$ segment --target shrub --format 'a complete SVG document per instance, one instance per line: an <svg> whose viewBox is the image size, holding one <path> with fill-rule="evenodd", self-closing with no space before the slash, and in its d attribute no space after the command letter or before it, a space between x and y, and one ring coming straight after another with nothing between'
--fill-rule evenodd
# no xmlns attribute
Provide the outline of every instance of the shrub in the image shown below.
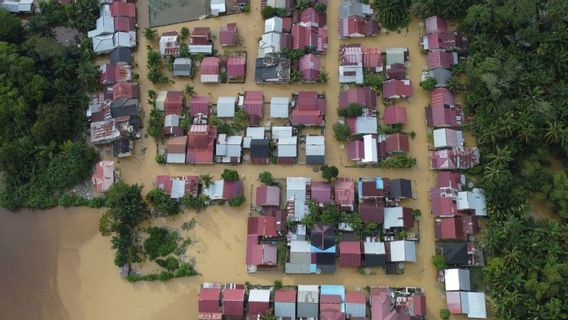
<svg viewBox="0 0 568 320"><path fill-rule="evenodd" d="M424 80L420 82L420 85L423 89L428 91L432 91L437 85L438 84L436 79L431 77L429 77Z"/></svg>
<svg viewBox="0 0 568 320"><path fill-rule="evenodd" d="M182 199L182 203L186 208L191 209L198 211L198 212L207 207L206 202L208 199L206 195L202 194L197 197L193 197L189 195L185 195Z"/></svg>
<svg viewBox="0 0 568 320"><path fill-rule="evenodd" d="M276 289L277 290L282 288L283 286L283 284L281 280L275 280L274 283L274 289Z"/></svg>
<svg viewBox="0 0 568 320"><path fill-rule="evenodd" d="M382 160L378 165L381 168L412 168L416 166L416 159L410 156L402 155L399 156L386 158Z"/></svg>
<svg viewBox="0 0 568 320"><path fill-rule="evenodd" d="M432 256L432 263L437 270L443 270L446 266L446 260L444 256L442 255L434 255L436 256Z"/></svg>
<svg viewBox="0 0 568 320"><path fill-rule="evenodd" d="M234 181L239 180L239 175L237 171L228 169L224 169L223 173L221 175L222 179L226 181Z"/></svg>
<svg viewBox="0 0 568 320"><path fill-rule="evenodd" d="M162 216L167 214L168 216L178 214L180 211L180 207L179 202L173 199L168 195L163 190L159 188L155 188L146 195L146 199L154 209L157 214Z"/></svg>
<svg viewBox="0 0 568 320"><path fill-rule="evenodd" d="M154 260L159 257L163 257L168 255L172 253L176 250L177 246L177 242L179 237L175 231L169 231L168 229L157 227L151 227L146 230L151 236L145 240L143 245L145 254L147 255L150 260Z"/></svg>
<svg viewBox="0 0 568 320"><path fill-rule="evenodd" d="M451 314L449 310L447 309L441 309L440 312L440 317L444 320L448 320L450 318Z"/></svg>
<svg viewBox="0 0 568 320"><path fill-rule="evenodd" d="M180 31L180 34L181 40L185 41L188 38L189 34L189 29L186 27L182 27Z"/></svg>
<svg viewBox="0 0 568 320"><path fill-rule="evenodd" d="M267 185L271 185L273 181L272 175L271 173L267 171L264 171L259 174L259 178L260 182Z"/></svg>
<svg viewBox="0 0 568 320"><path fill-rule="evenodd" d="M245 201L245 198L243 194L236 196L230 199L229 201L229 205L232 207L238 207L242 205Z"/></svg>
<svg viewBox="0 0 568 320"><path fill-rule="evenodd" d="M354 103L346 107L347 108L338 109L338 115L343 117L350 118L361 116L363 113L364 106Z"/></svg>
<svg viewBox="0 0 568 320"><path fill-rule="evenodd" d="M384 80L384 75L370 72L365 72L364 75L364 81L363 85L365 86L372 87L377 93L381 91L382 89L383 84Z"/></svg>
<svg viewBox="0 0 568 320"><path fill-rule="evenodd" d="M330 183L333 178L337 178L339 172L337 167L333 166L330 166L324 165L319 169L321 170L322 178L328 181Z"/></svg>
<svg viewBox="0 0 568 320"><path fill-rule="evenodd" d="M263 18L264 19L268 19L274 17L276 14L276 9L270 6L266 6L261 10L261 14Z"/></svg>
<svg viewBox="0 0 568 320"><path fill-rule="evenodd" d="M167 164L165 163L167 162L166 155L162 153L160 153L156 155L155 159L158 164Z"/></svg>
<svg viewBox="0 0 568 320"><path fill-rule="evenodd" d="M333 125L334 137L335 135L336 140L341 141L348 141L351 135L351 131L349 127L345 124L337 123Z"/></svg>

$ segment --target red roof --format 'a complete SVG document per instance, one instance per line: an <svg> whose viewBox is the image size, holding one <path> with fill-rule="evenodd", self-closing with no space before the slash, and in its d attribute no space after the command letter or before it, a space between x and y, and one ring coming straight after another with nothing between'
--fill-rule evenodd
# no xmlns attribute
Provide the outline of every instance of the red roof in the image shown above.
<svg viewBox="0 0 568 320"><path fill-rule="evenodd" d="M217 288L201 288L199 293L198 312L205 312L209 313L220 312L221 289Z"/></svg>
<svg viewBox="0 0 568 320"><path fill-rule="evenodd" d="M352 16L347 18L339 19L338 25L339 35L340 38L355 37L362 37L376 35L378 32L378 26L376 22L372 19L368 19L363 17L357 16Z"/></svg>
<svg viewBox="0 0 568 320"><path fill-rule="evenodd" d="M406 81L393 79L394 80L388 80L384 82L383 87L383 94L384 98L389 99L394 99L410 97L412 96L412 87L407 79Z"/></svg>
<svg viewBox="0 0 568 320"><path fill-rule="evenodd" d="M193 96L195 97L191 97L190 104L190 115L193 117L197 115L199 113L206 115L208 115L209 109L209 97L207 96Z"/></svg>
<svg viewBox="0 0 568 320"><path fill-rule="evenodd" d="M113 85L113 100L119 99L122 98L138 98L139 94L139 87L137 83L117 83Z"/></svg>
<svg viewBox="0 0 568 320"><path fill-rule="evenodd" d="M330 203L331 199L331 187L329 183L325 182L312 182L311 191L312 200L318 203L325 204L325 205Z"/></svg>
<svg viewBox="0 0 568 320"><path fill-rule="evenodd" d="M115 32L126 32L135 31L136 27L136 19L132 17L126 17L122 16L120 17L115 17L114 20L114 24Z"/></svg>
<svg viewBox="0 0 568 320"><path fill-rule="evenodd" d="M303 110L298 110L296 109L292 111L291 124L294 125L323 125L323 117L320 111L314 110L315 111Z"/></svg>
<svg viewBox="0 0 568 320"><path fill-rule="evenodd" d="M466 37L462 34L457 32L443 32L439 33L435 33L427 35L428 49L431 50L439 49L448 50L453 50L457 49L462 50L466 50L468 45L468 41Z"/></svg>
<svg viewBox="0 0 568 320"><path fill-rule="evenodd" d="M362 63L363 59L363 51L360 44L341 44L339 51L339 58L341 65L357 65L358 63Z"/></svg>
<svg viewBox="0 0 568 320"><path fill-rule="evenodd" d="M359 104L365 107L372 109L376 109L377 101L377 94L372 88L368 87L353 87L340 93L339 102L339 108L345 108L352 104Z"/></svg>
<svg viewBox="0 0 568 320"><path fill-rule="evenodd" d="M405 133L398 133L394 134L387 134L386 137L386 152L388 153L403 152L409 152L409 139L407 134Z"/></svg>
<svg viewBox="0 0 568 320"><path fill-rule="evenodd" d="M448 291L446 293L447 307L451 314L461 314L462 312L461 299L460 294L462 294L458 291Z"/></svg>
<svg viewBox="0 0 568 320"><path fill-rule="evenodd" d="M339 178L336 180L335 191L335 201L337 205L344 205L348 206L354 204L355 194L355 188L353 179L349 178Z"/></svg>
<svg viewBox="0 0 568 320"><path fill-rule="evenodd" d="M431 189L431 199L432 215L436 217L445 216L452 216L458 214L456 202L452 198L447 196L445 197L441 197L440 190L435 188Z"/></svg>
<svg viewBox="0 0 568 320"><path fill-rule="evenodd" d="M327 33L325 29L316 27L306 26L296 24L292 26L292 32L293 46L292 44L293 49L303 49L309 46L315 48L317 52L324 52L327 47Z"/></svg>
<svg viewBox="0 0 568 320"><path fill-rule="evenodd" d="M443 19L440 17L436 16L432 16L425 19L425 21L426 33L429 34L441 32L447 32L447 22Z"/></svg>
<svg viewBox="0 0 568 320"><path fill-rule="evenodd" d="M364 48L363 51L363 67L366 69L371 69L375 71L379 71L383 66L383 57L381 51L377 48Z"/></svg>
<svg viewBox="0 0 568 320"><path fill-rule="evenodd" d="M386 318L386 316L390 313L391 309L392 300L390 295L388 289L384 288L371 288L370 298L371 310L371 320L379 319L381 320Z"/></svg>
<svg viewBox="0 0 568 320"><path fill-rule="evenodd" d="M437 173L436 186L438 188L451 188L461 190L461 174L457 172L446 171L442 171Z"/></svg>
<svg viewBox="0 0 568 320"><path fill-rule="evenodd" d="M264 104L263 97L263 91L245 91L244 100L244 105L243 110L248 114L249 118L249 125L254 126L258 126L260 123L260 121L263 117L263 108Z"/></svg>
<svg viewBox="0 0 568 320"><path fill-rule="evenodd" d="M455 104L454 98L450 90L446 88L435 88L431 93L431 106L434 107L447 107L454 106Z"/></svg>
<svg viewBox="0 0 568 320"><path fill-rule="evenodd" d="M366 304L367 299L365 293L360 291L356 292L347 292L345 295L345 303L352 304Z"/></svg>
<svg viewBox="0 0 568 320"><path fill-rule="evenodd" d="M276 290L275 293L274 302L294 303L295 305L296 301L296 290Z"/></svg>
<svg viewBox="0 0 568 320"><path fill-rule="evenodd" d="M235 56L233 57L229 57L227 61L227 74L228 78L244 78L246 74L246 57L242 56Z"/></svg>
<svg viewBox="0 0 568 320"><path fill-rule="evenodd" d="M350 140L348 143L348 149L347 153L350 160L360 160L364 158L364 143L362 139L358 139L360 140Z"/></svg>
<svg viewBox="0 0 568 320"><path fill-rule="evenodd" d="M188 140L186 136L181 136L183 137L172 137L168 139L168 143L166 151L169 154L182 154L184 153L186 149L187 141Z"/></svg>
<svg viewBox="0 0 568 320"><path fill-rule="evenodd" d="M317 81L319 74L320 74L321 64L319 56L312 54L308 54L300 58L299 62L300 66L300 72L302 73L302 77L304 81L314 82Z"/></svg>
<svg viewBox="0 0 568 320"><path fill-rule="evenodd" d="M236 23L230 23L225 26L220 27L219 32L219 41L221 46L232 46L236 44L237 38L237 27Z"/></svg>
<svg viewBox="0 0 568 320"><path fill-rule="evenodd" d="M237 180L233 181L224 181L223 194L223 199L228 200L243 194L243 190L244 190L243 184L241 180Z"/></svg>
<svg viewBox="0 0 568 320"><path fill-rule="evenodd" d="M268 186L264 185L257 187L256 195L256 205L259 206L275 206L275 207L279 206L280 200L280 190L278 186Z"/></svg>
<svg viewBox="0 0 568 320"><path fill-rule="evenodd" d="M431 69L440 68L444 68L449 69L454 63L454 53L450 52L442 51L429 51L428 54L428 67Z"/></svg>
<svg viewBox="0 0 568 320"><path fill-rule="evenodd" d="M257 320L259 316L264 316L268 310L269 308L269 303L267 300L266 302L262 301L250 301L249 299L248 304L248 309L247 307L248 312L247 319L252 320Z"/></svg>
<svg viewBox="0 0 568 320"><path fill-rule="evenodd" d="M287 212L284 210L279 208L273 207L268 207L264 208L264 215L274 217L276 220L276 228L279 233L286 233L287 231L287 227L286 223L287 219Z"/></svg>
<svg viewBox="0 0 568 320"><path fill-rule="evenodd" d="M326 23L326 18L325 13L321 13L317 11L312 7L303 10L300 15L300 23L307 24L320 27L320 26L324 26Z"/></svg>
<svg viewBox="0 0 568 320"><path fill-rule="evenodd" d="M317 92L313 91L303 91L298 94L297 98L297 102L296 109L299 110L317 110Z"/></svg>
<svg viewBox="0 0 568 320"><path fill-rule="evenodd" d="M111 15L114 17L127 17L136 18L136 5L133 3L127 3L115 2L111 4Z"/></svg>
<svg viewBox="0 0 568 320"><path fill-rule="evenodd" d="M361 266L361 241L342 241L339 243L340 261L340 266L345 267L357 267Z"/></svg>
<svg viewBox="0 0 568 320"><path fill-rule="evenodd" d="M396 105L392 105L392 106L385 107L384 116L384 121L386 125L401 124L406 124L407 122L407 112L405 107L400 106Z"/></svg>
<svg viewBox="0 0 568 320"><path fill-rule="evenodd" d="M206 125L192 125L189 130L188 135L188 141L186 154L186 158L187 163L192 163L196 164L201 163L213 163L214 144L217 133L217 129Z"/></svg>
<svg viewBox="0 0 568 320"><path fill-rule="evenodd" d="M164 102L164 107L165 115L174 114L182 116L181 115L183 107L183 98L184 100L183 92L179 91L168 91Z"/></svg>
<svg viewBox="0 0 568 320"><path fill-rule="evenodd" d="M282 33L281 35L281 39L280 43L281 49L292 49L293 47L293 41L291 33Z"/></svg>
<svg viewBox="0 0 568 320"><path fill-rule="evenodd" d="M413 307L414 315L417 316L425 316L427 311L426 304L426 297L423 295L414 295L413 297L412 295Z"/></svg>
<svg viewBox="0 0 568 320"><path fill-rule="evenodd" d="M277 237L278 235L276 231L276 219L271 216L258 216L254 217L248 217L247 234L249 235L253 235L261 237Z"/></svg>
<svg viewBox="0 0 568 320"><path fill-rule="evenodd" d="M458 125L457 118L458 113L456 109L452 109L437 105L438 106L426 107L426 113L428 126L433 127L455 127Z"/></svg>
<svg viewBox="0 0 568 320"><path fill-rule="evenodd" d="M193 31L190 36L190 41L191 45L208 45L210 41L210 28L208 27L195 27Z"/></svg>
<svg viewBox="0 0 568 320"><path fill-rule="evenodd" d="M220 59L217 57L204 57L201 63L201 67L200 71L202 75L218 75L219 73L219 69Z"/></svg>
<svg viewBox="0 0 568 320"><path fill-rule="evenodd" d="M226 316L243 317L244 313L244 309L245 291L244 289L225 289L223 293L223 314Z"/></svg>
<svg viewBox="0 0 568 320"><path fill-rule="evenodd" d="M282 31L285 32L291 32L292 24L292 18L290 17L286 17L282 18Z"/></svg>
<svg viewBox="0 0 568 320"><path fill-rule="evenodd" d="M437 219L435 222L435 230L436 240L467 240L467 236L464 231L463 220L461 217L448 217L450 218Z"/></svg>
<svg viewBox="0 0 568 320"><path fill-rule="evenodd" d="M95 171L92 176L92 181L95 185L95 189L99 192L105 192L111 187L114 182L115 174L115 169L113 161L101 161L96 164Z"/></svg>
<svg viewBox="0 0 568 320"><path fill-rule="evenodd" d="M362 221L364 222L383 223L384 221L384 200L378 199L367 199L360 202L359 207L359 214Z"/></svg>
<svg viewBox="0 0 568 320"><path fill-rule="evenodd" d="M167 194L171 194L172 188L172 180L170 176L168 175L158 175L156 178L156 183L157 187L163 190Z"/></svg>
<svg viewBox="0 0 568 320"><path fill-rule="evenodd" d="M395 79L402 80L406 78L406 68L404 64L398 63L393 63L395 64L388 65L386 69L386 72L389 79Z"/></svg>
<svg viewBox="0 0 568 320"><path fill-rule="evenodd" d="M277 245L273 245L261 244L258 243L258 236L254 235L247 236L246 259L246 264L253 266L275 266L277 263Z"/></svg>

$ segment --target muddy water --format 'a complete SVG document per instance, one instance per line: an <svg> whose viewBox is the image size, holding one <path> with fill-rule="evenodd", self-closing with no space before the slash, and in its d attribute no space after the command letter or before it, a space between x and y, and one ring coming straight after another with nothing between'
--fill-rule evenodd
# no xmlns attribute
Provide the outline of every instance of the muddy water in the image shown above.
<svg viewBox="0 0 568 320"><path fill-rule="evenodd" d="M0 319L195 319L197 291L202 281L269 283L279 278L286 284L344 284L349 289L360 288L372 284L421 287L426 290L429 319L436 319L443 304L443 294L436 282L430 256L434 254L433 220L429 212L427 193L433 182L427 155L427 139L424 109L429 98L418 86L421 71L427 60L418 50L418 21L413 21L408 32L383 34L376 38L355 41L366 47L383 48L401 46L410 48L411 65L408 72L416 94L410 101L400 102L408 108L409 120L406 131L416 131L416 138L410 142L411 153L418 161L417 169L408 170L390 170L345 168L346 151L336 143L331 130L326 131L326 162L340 167L340 175L352 177L367 176L404 177L416 181L417 200L409 201L408 206L421 209L423 213L420 223L421 240L417 250L417 263L407 265L404 276L387 276L380 270L376 270L376 275L362 276L352 269L341 269L334 275L312 275L290 276L282 274L246 274L244 262L247 204L240 210L224 207L211 208L199 214L189 213L173 219L160 219L156 224L177 227L194 217L199 223L189 234L195 242L188 250L188 256L196 260L196 267L203 276L160 283L143 283L131 284L120 279L117 270L113 265L113 254L109 240L97 234L97 222L100 212L86 209L63 210L59 209L41 213L22 212L17 216L5 212L0 215L1 240L0 245L0 284ZM245 90L264 90L266 100L273 96L286 95L299 90L326 91L328 102L327 123L332 124L338 119L335 111L338 101L337 50L341 41L337 40L336 20L338 16L338 2L334 1L328 9L329 33L329 50L324 62L330 77L328 85L308 85L259 86L254 83L254 60L256 56L257 44L263 30L259 1L253 1L251 13L193 22L158 28L158 33L187 27L210 26L216 35L219 26L232 22L237 22L242 42L242 48L248 51L247 84L203 85L196 81L175 79L176 83L166 86L153 86L145 77L146 40L140 35L139 49L136 55L143 102L147 100L147 90L182 90L186 84L191 83L199 95L209 95L212 102L219 96L236 94ZM149 191L157 174L179 175L209 173L217 177L226 166L159 166L155 161L156 146L150 137L136 143L137 157L117 163L122 176L127 183L142 183ZM247 198L252 187L258 184L256 178L259 170L270 170L277 179L295 174L320 178L309 166L272 166L263 167L242 165L237 168L244 179ZM139 24L142 31L148 24L146 0L138 2ZM145 106L146 115L151 111Z"/></svg>

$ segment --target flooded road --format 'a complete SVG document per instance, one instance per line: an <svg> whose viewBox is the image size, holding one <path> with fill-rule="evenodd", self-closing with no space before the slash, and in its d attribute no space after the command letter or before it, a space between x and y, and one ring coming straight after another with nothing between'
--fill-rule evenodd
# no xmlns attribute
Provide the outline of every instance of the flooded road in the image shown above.
<svg viewBox="0 0 568 320"><path fill-rule="evenodd" d="M327 12L330 24L328 53L325 58L325 67L329 74L328 85L300 85L260 86L254 83L254 65L258 42L263 30L263 22L260 15L260 1L253 1L251 13L191 22L158 28L158 34L167 31L209 26L216 35L219 27L236 21L244 50L248 50L247 67L247 82L243 84L203 85L197 81L175 79L175 83L167 86L155 86L146 79L146 41L141 34L135 59L140 77L141 93L146 115L150 110L146 103L148 90L183 90L186 84L192 83L198 95L209 95L212 103L221 95L235 95L246 90L264 90L265 102L273 96L288 96L292 92L302 90L315 90L326 93L328 102L326 140L326 162L339 168L340 176L356 178L362 176L402 177L415 180L417 199L409 201L406 206L421 209L420 234L421 240L417 248L417 263L407 264L403 276L387 275L381 270L375 270L375 275L364 276L349 268L338 268L338 272L332 275L247 274L245 268L245 244L248 201L239 211L228 207L213 207L199 214L187 213L175 218L160 218L155 224L177 227L194 217L199 223L189 234L195 242L188 250L188 256L196 260L196 267L201 276L164 282L149 282L132 284L120 279L117 269L113 264L113 253L109 239L97 234L98 218L102 212L83 208L70 210L56 209L38 213L24 211L17 214L2 212L0 218L0 319L194 319L197 312L197 293L201 282L246 282L267 284L280 279L286 284L343 284L350 290L368 285L408 286L424 288L427 296L428 319L438 319L440 309L444 307L443 294L435 280L435 271L431 263L434 247L433 219L429 213L428 191L434 181L429 166L427 148L427 132L424 107L429 103L429 97L418 85L421 71L426 64L426 57L419 52L419 22L412 21L409 32L382 34L375 38L346 41L361 44L365 47L409 47L410 53L409 76L413 83L414 98L399 103L407 108L409 119L405 131L416 131L416 138L410 141L410 153L418 160L416 169L393 170L350 168L344 167L346 152L334 139L331 125L337 121L336 110L340 88L337 73L338 64L337 51L341 42L337 39L336 23L339 6L338 1L331 2ZM155 163L156 146L151 138L144 138L136 142L136 157L120 161L117 165L123 179L128 183L142 183L146 191L151 190L156 174L185 175L210 173L217 178L226 166L162 166ZM247 199L251 188L258 184L256 178L259 171L269 170L276 179L294 175L321 179L309 166L260 166L242 165L236 168L244 179ZM139 26L141 31L148 25L147 1L138 1ZM385 107L381 103L379 110L381 115Z"/></svg>

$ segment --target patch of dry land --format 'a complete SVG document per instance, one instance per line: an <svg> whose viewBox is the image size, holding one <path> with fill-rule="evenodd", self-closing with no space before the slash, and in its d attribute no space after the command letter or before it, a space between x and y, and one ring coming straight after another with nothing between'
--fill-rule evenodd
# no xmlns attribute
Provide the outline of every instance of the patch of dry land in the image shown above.
<svg viewBox="0 0 568 320"><path fill-rule="evenodd" d="M327 11L329 30L329 49L324 61L330 76L328 85L257 85L254 81L254 63L259 39L263 30L263 21L260 14L260 1L253 1L250 13L190 22L158 28L158 33L189 27L211 27L214 34L226 23L236 22L242 39L242 48L247 50L247 82L243 84L203 85L196 81L175 79L175 84L155 86L146 79L146 41L141 34L136 58L145 113L149 115L150 107L146 103L148 90L182 90L186 84L192 83L198 95L209 95L212 102L219 96L231 95L248 90L263 90L265 97L289 96L291 92L302 90L325 92L327 99L326 162L339 168L341 176L352 177L369 176L400 177L414 180L417 199L406 204L423 212L420 222L420 242L417 247L417 263L406 263L404 275L385 275L381 269L374 275L359 275L355 269L341 268L333 275L247 274L245 264L246 223L248 202L238 210L228 207L212 207L198 214L187 213L174 218L160 218L154 224L180 227L182 223L195 218L198 224L189 233L195 243L188 248L188 256L196 260L196 268L201 276L161 282L130 283L122 279L113 263L113 254L109 238L103 238L97 231L98 219L103 212L82 208L70 210L56 209L45 212L21 212L17 215L5 212L0 215L0 319L194 319L197 314L197 293L202 281L269 284L278 279L287 284L342 284L350 290L368 285L407 286L424 288L427 298L428 319L437 319L443 304L443 293L437 284L431 258L434 253L433 219L429 212L428 190L434 182L433 173L429 169L427 132L424 107L429 103L429 95L418 86L426 58L419 51L419 22L413 20L407 32L382 34L375 38L346 41L369 47L409 47L411 64L408 72L414 88L414 98L399 103L408 109L409 118L406 131L416 131L416 138L410 141L410 154L417 159L417 168L401 170L366 168L344 168L346 152L334 139L331 125L337 121L336 110L340 88L337 73L338 64L337 51L341 42L337 38L336 25L339 1L331 1ZM116 163L125 182L143 184L146 192L151 189L156 175L197 175L209 173L217 178L226 166L158 165L155 160L156 148L152 138L147 137L136 142L136 156ZM251 188L259 183L256 179L259 171L268 170L277 178L300 176L320 177L311 166L300 165L288 166L273 165L257 166L247 164L236 167L244 180L247 199ZM138 2L139 24L141 30L148 26L147 5L145 0ZM381 103L379 113L385 109Z"/></svg>

